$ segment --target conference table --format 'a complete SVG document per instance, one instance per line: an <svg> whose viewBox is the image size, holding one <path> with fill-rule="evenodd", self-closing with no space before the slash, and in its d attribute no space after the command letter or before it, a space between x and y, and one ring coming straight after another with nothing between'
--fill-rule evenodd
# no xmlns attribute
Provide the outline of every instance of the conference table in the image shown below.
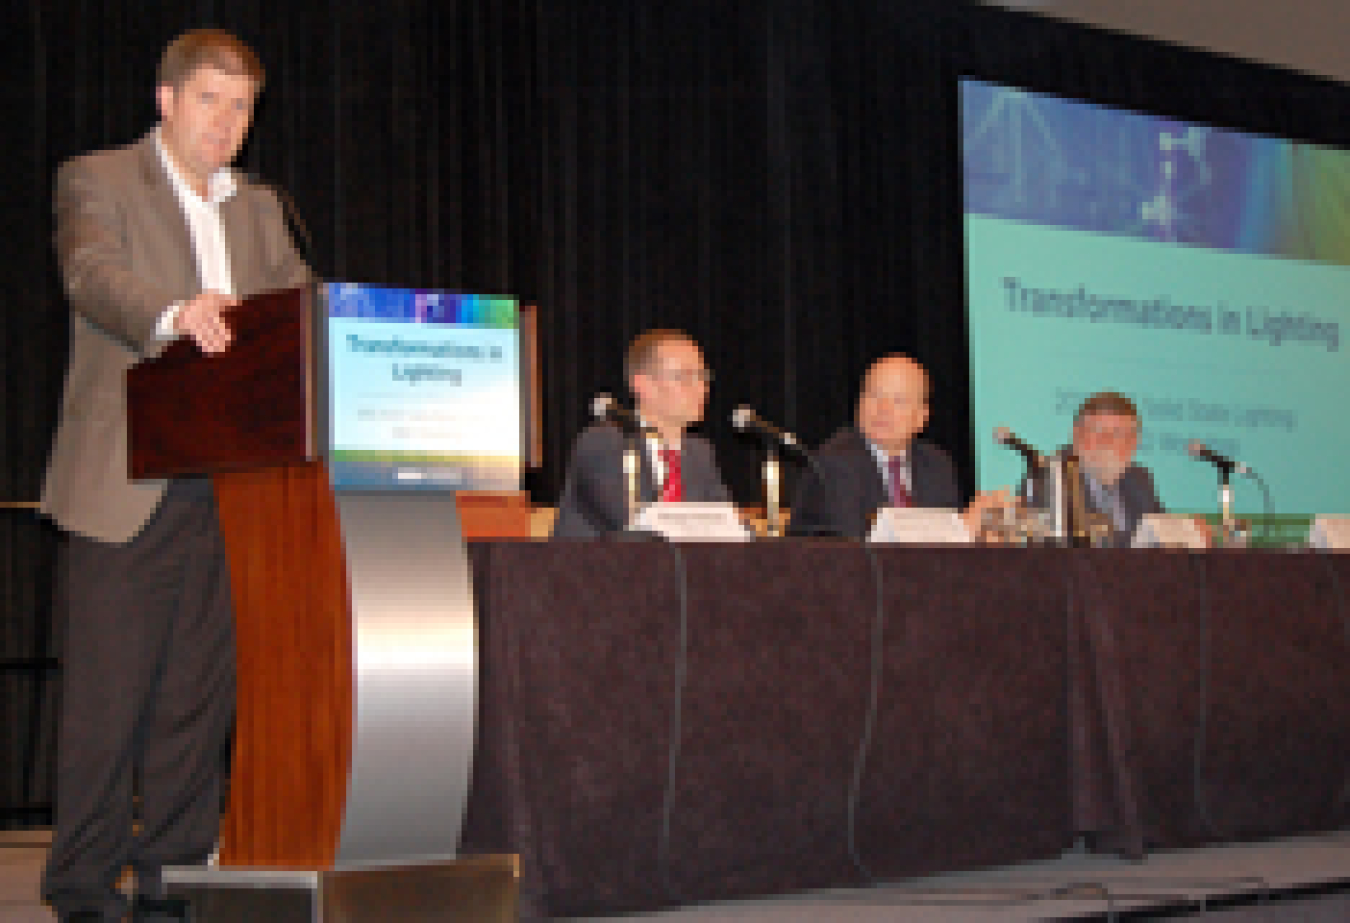
<svg viewBox="0 0 1350 923"><path fill-rule="evenodd" d="M635 911L682 903L842 886L1053 857L1084 835L1101 848L1123 853L1339 829L1350 824L1350 556L1281 551L1191 552L1039 548L867 546L839 539L734 544L621 542L478 542L470 546L479 616L479 723L462 851L518 852L523 918Z"/></svg>

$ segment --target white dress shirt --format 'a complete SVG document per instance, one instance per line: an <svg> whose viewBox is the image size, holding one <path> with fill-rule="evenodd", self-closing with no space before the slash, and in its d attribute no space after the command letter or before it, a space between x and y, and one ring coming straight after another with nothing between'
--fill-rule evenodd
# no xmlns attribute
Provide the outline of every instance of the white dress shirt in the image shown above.
<svg viewBox="0 0 1350 923"><path fill-rule="evenodd" d="M888 497L894 495L892 488L889 460L890 456L885 450L866 439L869 448L879 467ZM912 472L907 449L897 453L901 459L901 468L903 485L907 493L913 494Z"/></svg>
<svg viewBox="0 0 1350 923"><path fill-rule="evenodd" d="M220 169L208 179L208 196L203 199L177 169L161 138L160 129L155 130L155 142L162 163L187 222L202 290L229 295L235 295L228 250L219 205L236 195L238 187L233 173L228 167ZM161 339L176 337L174 326L181 302L167 307L158 320L156 332Z"/></svg>
<svg viewBox="0 0 1350 923"><path fill-rule="evenodd" d="M668 444L650 427L644 418L639 417L639 421L643 428L642 442L652 474L653 481L659 497L664 487L667 475L667 467L662 451L668 448L677 451L681 451L682 447L680 443Z"/></svg>

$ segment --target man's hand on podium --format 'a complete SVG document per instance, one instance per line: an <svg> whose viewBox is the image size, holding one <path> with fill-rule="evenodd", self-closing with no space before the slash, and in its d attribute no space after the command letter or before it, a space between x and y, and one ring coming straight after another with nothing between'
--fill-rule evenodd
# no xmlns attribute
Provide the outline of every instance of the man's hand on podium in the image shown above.
<svg viewBox="0 0 1350 923"><path fill-rule="evenodd" d="M191 337L202 352L209 355L223 353L229 346L232 340L232 333L223 316L225 311L238 305L239 300L231 296L209 291L200 294L182 305L174 321L176 332Z"/></svg>

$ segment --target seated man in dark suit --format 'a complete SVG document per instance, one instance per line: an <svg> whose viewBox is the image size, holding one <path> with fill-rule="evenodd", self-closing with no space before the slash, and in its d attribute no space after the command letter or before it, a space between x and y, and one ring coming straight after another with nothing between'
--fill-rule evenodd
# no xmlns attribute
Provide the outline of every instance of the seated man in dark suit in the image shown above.
<svg viewBox="0 0 1350 923"><path fill-rule="evenodd" d="M1133 461L1139 443L1140 419L1136 406L1130 399L1116 392L1107 391L1095 394L1085 400L1074 415L1072 450L1080 460L1082 494L1086 508L1100 517L1110 528L1108 544L1113 547L1127 547L1143 515L1164 512L1149 471ZM1039 477L1024 493L1029 506L1042 506L1050 491Z"/></svg>
<svg viewBox="0 0 1350 923"><path fill-rule="evenodd" d="M953 463L945 450L917 437L929 418L929 381L924 367L908 357L894 354L876 361L865 374L857 407L856 423L841 428L815 452L816 465L803 476L792 507L789 535L839 535L856 538L866 538L878 510L884 506L961 508L962 500ZM1005 491L979 495L965 512L967 526L975 533L984 508L1008 500Z"/></svg>
<svg viewBox="0 0 1350 923"><path fill-rule="evenodd" d="M642 334L630 344L625 361L626 378L636 401L636 414L658 439L644 439L639 452L639 501L729 502L731 498L718 469L710 442L685 430L702 419L711 377L696 342L680 331L656 329ZM627 496L622 458L628 439L618 426L607 422L590 426L576 440L552 538L591 538L623 530L628 524Z"/></svg>

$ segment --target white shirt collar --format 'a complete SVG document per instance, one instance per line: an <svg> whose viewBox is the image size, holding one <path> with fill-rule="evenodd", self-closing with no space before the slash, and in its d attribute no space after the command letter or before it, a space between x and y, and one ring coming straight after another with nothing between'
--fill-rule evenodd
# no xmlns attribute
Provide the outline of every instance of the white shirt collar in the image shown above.
<svg viewBox="0 0 1350 923"><path fill-rule="evenodd" d="M876 461L883 471L889 471L889 460L891 456L887 451L874 443L865 437L863 438ZM908 461L908 448L899 451L895 456L901 459L902 463L907 465Z"/></svg>
<svg viewBox="0 0 1350 923"><path fill-rule="evenodd" d="M221 168L208 179L208 197L203 199L179 171L162 140L160 127L156 126L154 133L155 144L162 164L180 201L193 204L217 206L233 197L238 192L238 184L233 170L227 167Z"/></svg>
<svg viewBox="0 0 1350 923"><path fill-rule="evenodd" d="M893 454L888 452L864 436L865 441L877 464L887 491L891 491L894 487L891 483L892 476L889 462L892 457L899 459L901 468L901 479L906 490L912 490L913 473L910 469L908 447Z"/></svg>
<svg viewBox="0 0 1350 923"><path fill-rule="evenodd" d="M667 443L655 428L651 426L648 420L639 413L638 418L639 422L643 428L643 431L647 436L646 440L649 446L663 448L669 448L677 451L681 449L681 442Z"/></svg>
<svg viewBox="0 0 1350 923"><path fill-rule="evenodd" d="M681 445L667 445L656 431L650 427L646 418L639 415L639 421L643 428L644 435L642 439L649 464L652 471L653 481L656 486L659 495L668 475L666 461L662 451L666 449L672 449L678 452L682 449Z"/></svg>

